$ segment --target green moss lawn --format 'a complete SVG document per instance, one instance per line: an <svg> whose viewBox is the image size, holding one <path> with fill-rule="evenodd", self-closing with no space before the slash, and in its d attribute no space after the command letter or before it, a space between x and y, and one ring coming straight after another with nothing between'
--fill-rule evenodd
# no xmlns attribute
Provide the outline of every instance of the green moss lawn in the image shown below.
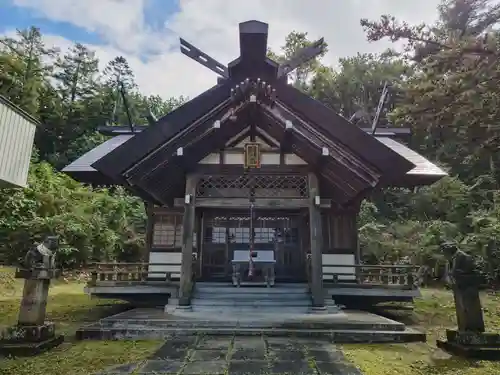
<svg viewBox="0 0 500 375"><path fill-rule="evenodd" d="M66 335L66 342L57 349L33 358L11 359L0 359L0 375L36 375L40 374L63 375L76 375L91 374L112 365L140 361L145 359L162 345L160 341L111 341L107 342L93 341L76 342L73 337L76 329L87 322L91 322L111 313L120 302L105 300L91 299L83 293L84 282L72 281L57 281L51 288L48 306L48 320L56 322L58 331ZM450 356L435 347L435 340L444 334L445 328L453 328L455 324L452 295L447 290L427 289L423 291L423 298L417 301L415 310L410 318L414 326L424 329L428 332L428 343L388 345L343 345L343 350L347 357L367 375L463 375L500 375L500 363L465 361ZM13 269L0 267L0 327L5 327L16 322L22 289L22 281L13 279ZM488 330L500 332L500 294L490 294L484 293L482 297L485 308L485 316Z"/></svg>
<svg viewBox="0 0 500 375"><path fill-rule="evenodd" d="M415 325L428 333L427 343L420 343L401 345L343 345L343 350L349 360L353 362L367 375L431 375L435 374L444 375L500 375L500 363L462 360L452 357L436 348L435 344L436 338L444 338L445 328L455 328L455 317L453 299L450 291L433 289L423 289L423 298L416 301L415 310L411 317L404 317ZM485 320L488 331L500 332L500 294L484 293L482 299L485 310Z"/></svg>
<svg viewBox="0 0 500 375"><path fill-rule="evenodd" d="M36 375L40 374L61 375L88 375L113 365L140 361L146 358L162 345L160 341L111 341L107 342L91 341L74 341L74 334L76 329L87 322L92 322L103 316L110 314L119 302L106 300L91 299L83 293L84 282L72 281L59 281L53 284L50 291L50 297L48 303L48 320L56 322L57 332L65 334L65 342L59 347L47 353L32 358L0 359L0 375ZM0 327L5 327L16 322L22 290L22 281L13 279L13 269L0 267Z"/></svg>

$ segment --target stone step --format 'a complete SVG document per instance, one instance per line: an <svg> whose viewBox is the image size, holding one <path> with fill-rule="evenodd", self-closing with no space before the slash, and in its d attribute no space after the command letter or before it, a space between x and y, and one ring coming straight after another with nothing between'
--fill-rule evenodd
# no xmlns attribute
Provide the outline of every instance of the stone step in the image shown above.
<svg viewBox="0 0 500 375"><path fill-rule="evenodd" d="M277 307L284 306L307 306L311 305L311 300L308 298L289 300L291 299L283 300L273 300L268 299L264 300L260 299L227 299L215 298L211 299L203 298L198 298L196 297L191 300L191 305L196 306L225 306L229 307L234 306L236 307L241 306L256 306L254 307L269 306Z"/></svg>
<svg viewBox="0 0 500 375"><path fill-rule="evenodd" d="M311 304L310 302L291 304L265 304L257 302L236 305L222 304L217 305L213 304L197 303L197 301L192 301L191 305L193 309L207 311L218 311L223 313L230 312L234 314L253 312L259 312L259 311L271 313L273 312L277 314L286 313L292 313L306 311L310 308Z"/></svg>
<svg viewBox="0 0 500 375"><path fill-rule="evenodd" d="M135 320L113 321L102 321L94 325L94 328L99 328L104 330L115 329L139 330L152 328L163 329L183 328L188 329L243 329L268 329L272 328L283 329L306 330L346 330L346 322L317 321L303 321L299 320L293 321L272 321L268 319L261 319L255 318L255 320L223 321L193 320L189 319L183 320ZM352 322L348 324L348 328L352 330L363 331L382 331L401 332L405 330L405 325L387 324L374 324L359 322Z"/></svg>
<svg viewBox="0 0 500 375"><path fill-rule="evenodd" d="M196 282L196 287L204 287L225 288L235 288L230 282L201 282ZM277 282L271 289L284 289L305 288L309 287L307 283L281 283ZM265 284L253 284L249 282L245 284L245 289L266 289Z"/></svg>
<svg viewBox="0 0 500 375"><path fill-rule="evenodd" d="M263 288L251 287L237 287L229 286L219 287L207 286L203 286L195 285L195 293L203 294L216 295L245 295L249 294L252 295L271 295L280 294L285 295L306 294L310 293L308 287L292 287L294 288L286 287L272 287L268 288L264 287Z"/></svg>
<svg viewBox="0 0 500 375"><path fill-rule="evenodd" d="M311 309L311 305L305 305L282 306L254 305L238 306L210 305L206 305L194 304L190 306L192 311L196 311L211 312L214 316L217 312L225 315L228 314L235 314L242 315L253 313L260 313L269 314L273 313L278 314L293 314L307 312Z"/></svg>
<svg viewBox="0 0 500 375"><path fill-rule="evenodd" d="M202 292L195 290L193 296L204 298L239 298L246 299L251 298L274 299L286 299L305 298L309 298L310 293L306 292L294 293L260 293L250 292L240 293L236 290L231 292L212 292L210 293L203 291Z"/></svg>
<svg viewBox="0 0 500 375"><path fill-rule="evenodd" d="M426 334L407 327L404 331L362 330L357 330L347 329L343 330L309 329L267 328L202 328L198 327L194 328L179 328L159 329L155 327L144 327L141 329L130 329L126 328L106 329L99 327L92 327L88 326L78 330L75 337L80 340L90 339L105 340L165 340L174 335L197 335L230 336L234 335L241 336L252 336L264 334L268 336L281 337L315 337L326 338L335 343L395 343L418 342L425 342Z"/></svg>
<svg viewBox="0 0 500 375"><path fill-rule="evenodd" d="M192 306L192 311L197 313L218 314L220 315L225 314L232 314L236 315L238 314L259 313L273 313L278 316L281 314L304 314L309 312L310 308L309 306L299 306L283 307L278 309L276 306L269 307L265 306L259 307L248 306L243 308L233 307L229 308L224 306Z"/></svg>

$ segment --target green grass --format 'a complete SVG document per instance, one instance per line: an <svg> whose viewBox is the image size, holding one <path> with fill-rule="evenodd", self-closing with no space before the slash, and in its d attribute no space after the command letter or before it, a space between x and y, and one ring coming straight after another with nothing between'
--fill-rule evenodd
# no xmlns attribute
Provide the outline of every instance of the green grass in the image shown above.
<svg viewBox="0 0 500 375"><path fill-rule="evenodd" d="M435 374L444 375L495 375L500 374L500 363L480 361L470 361L451 356L436 348L435 341L439 338L443 339L446 328L456 328L455 314L452 293L446 290L424 289L422 298L416 301L415 310L411 317L414 326L427 332L427 343L400 344L388 345L344 345L343 350L348 359L360 368L365 375L431 375ZM500 332L500 295L483 293L482 297L486 326L489 332Z"/></svg>
<svg viewBox="0 0 500 375"><path fill-rule="evenodd" d="M161 341L90 341L76 342L73 338L76 329L87 322L92 322L110 313L110 304L116 307L117 301L91 299L83 293L84 283L75 281L57 281L51 287L48 305L48 315L47 319L56 323L57 331L66 335L66 342L58 348L36 357L30 358L0 360L0 375L76 375L91 374L113 365L141 361L150 355L161 345ZM367 375L466 375L500 375L500 363L486 362L472 362L451 357L436 348L435 341L438 337L442 338L446 328L455 328L455 317L453 299L449 291L433 289L423 290L423 298L417 301L415 310L412 317L415 326L425 330L428 334L427 343L387 345L344 345L343 349L348 359L356 365ZM13 279L13 269L0 268L0 327L6 327L16 322L22 289L22 280ZM500 332L500 294L483 294L482 298L485 309L485 318L488 331Z"/></svg>
<svg viewBox="0 0 500 375"><path fill-rule="evenodd" d="M55 322L57 332L65 335L65 342L59 347L36 357L0 360L0 375L36 375L41 374L48 375L83 375L91 374L113 365L140 361L146 358L162 345L160 341L74 341L74 334L77 328L85 323L94 321L110 313L112 307L121 302L107 300L91 299L83 293L84 283L75 281L57 281L51 286L47 310L47 320ZM13 269L0 267L0 329L16 323L22 291L23 281L13 279Z"/></svg>

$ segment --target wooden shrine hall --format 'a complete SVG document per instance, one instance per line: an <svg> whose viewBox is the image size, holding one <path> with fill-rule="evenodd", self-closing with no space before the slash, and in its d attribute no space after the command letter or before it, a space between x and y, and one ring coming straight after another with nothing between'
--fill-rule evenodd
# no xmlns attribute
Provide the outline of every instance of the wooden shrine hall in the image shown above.
<svg viewBox="0 0 500 375"><path fill-rule="evenodd" d="M88 287L91 294L132 300L140 295L177 294L180 305L189 305L195 284L207 282L246 286L264 284L270 287L288 283L308 283L313 306L322 307L333 296L336 300L352 296L377 302L387 300L410 300L419 294L414 281L414 267L399 265L363 265L358 241L357 218L361 202L375 189L387 187L411 187L433 183L446 175L444 171L401 143L401 136L408 136L406 129L366 129L359 127L314 99L288 84L287 75L320 52L323 47L322 39L280 65L267 57L268 24L256 21L240 23L240 56L225 66L181 39L181 52L213 71L219 76L215 86L159 119L150 119L150 126L128 128L119 126L102 128L111 138L62 170L78 181L98 185L121 185L145 201L148 213L147 238L147 263L127 264L114 263L98 264Z"/></svg>

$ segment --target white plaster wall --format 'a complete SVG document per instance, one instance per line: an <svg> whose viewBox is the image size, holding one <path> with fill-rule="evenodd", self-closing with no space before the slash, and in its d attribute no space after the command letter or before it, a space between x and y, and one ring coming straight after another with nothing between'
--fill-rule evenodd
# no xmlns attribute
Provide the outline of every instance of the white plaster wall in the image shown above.
<svg viewBox="0 0 500 375"><path fill-rule="evenodd" d="M347 273L353 275L339 275L337 280L343 280L350 281L356 279L355 272L356 274L355 267L332 267L332 265L348 266L355 265L355 254L322 254L323 268L322 266L323 272L330 272ZM323 275L323 280L333 280L333 275Z"/></svg>
<svg viewBox="0 0 500 375"><path fill-rule="evenodd" d="M223 151L223 163L231 165L244 165L244 153L237 151ZM267 153L261 153L261 165L280 165L280 153ZM308 165L305 161L296 155L294 154L284 154L285 165ZM211 154L201 161L200 164L219 164L219 154Z"/></svg>
<svg viewBox="0 0 500 375"><path fill-rule="evenodd" d="M286 165L306 165L307 163L302 159L301 158L294 154L285 154L284 156L284 160Z"/></svg>
<svg viewBox="0 0 500 375"><path fill-rule="evenodd" d="M243 152L227 152L227 151L223 153L224 160L224 164L235 165L243 165L244 163L244 156Z"/></svg>
<svg viewBox="0 0 500 375"><path fill-rule="evenodd" d="M164 252L150 252L149 259L149 263L172 263L177 265L167 266L160 266L150 265L148 269L149 272L165 272L164 274L154 273L147 274L149 275L147 276L153 278L166 277L166 272L170 272L172 278L180 278L182 256L181 252L170 253Z"/></svg>
<svg viewBox="0 0 500 375"><path fill-rule="evenodd" d="M261 147L261 149L266 150L271 148L272 147L261 138L257 136L254 142L259 144ZM246 143L252 143L250 137L247 137L233 147L238 148L244 148ZM275 142L273 139L269 139L274 143ZM278 147L279 143L278 144L277 142L276 147Z"/></svg>
<svg viewBox="0 0 500 375"><path fill-rule="evenodd" d="M261 164L264 165L280 165L280 154L278 153L262 153L261 156Z"/></svg>

